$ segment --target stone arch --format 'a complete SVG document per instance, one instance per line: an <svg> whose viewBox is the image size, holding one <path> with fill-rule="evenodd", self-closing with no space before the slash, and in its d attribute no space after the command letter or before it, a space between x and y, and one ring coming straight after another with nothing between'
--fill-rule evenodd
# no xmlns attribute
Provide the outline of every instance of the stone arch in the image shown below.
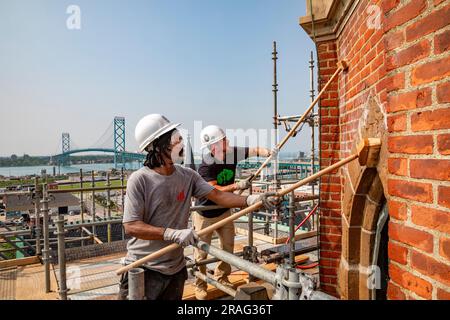
<svg viewBox="0 0 450 320"><path fill-rule="evenodd" d="M364 112L359 124L356 140L372 137L380 137L382 142L378 167L361 167L357 161L353 161L341 169L341 174L344 178L344 184L341 201L342 215L342 248L340 265L338 271L338 291L343 299L370 299L373 291L367 286L369 267L373 265L377 223L386 200L384 190L386 171L385 161L386 157L386 140L385 121L381 105L371 91L367 96L367 101L364 107ZM351 152L356 152L356 142Z"/></svg>
<svg viewBox="0 0 450 320"><path fill-rule="evenodd" d="M338 272L338 289L340 294L343 299L370 299L371 295L371 290L368 285L368 276L373 262L377 224L382 208L386 201L384 195L383 186L376 168L359 168L359 163L355 162L348 166L358 170L348 177L344 192L342 227L342 247L341 260Z"/></svg>

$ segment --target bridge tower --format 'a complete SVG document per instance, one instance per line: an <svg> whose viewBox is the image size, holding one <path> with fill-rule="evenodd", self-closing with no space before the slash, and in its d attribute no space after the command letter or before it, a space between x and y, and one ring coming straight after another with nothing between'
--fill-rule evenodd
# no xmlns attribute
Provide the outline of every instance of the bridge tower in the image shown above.
<svg viewBox="0 0 450 320"><path fill-rule="evenodd" d="M70 156L68 155L64 155L67 152L70 151L70 134L68 133L62 133L62 152L63 156L62 156L59 163L63 165L70 164Z"/></svg>
<svg viewBox="0 0 450 320"><path fill-rule="evenodd" d="M125 152L125 118L116 116L114 119L114 164L116 169L118 160L120 160L122 167L124 167L125 161L123 152Z"/></svg>

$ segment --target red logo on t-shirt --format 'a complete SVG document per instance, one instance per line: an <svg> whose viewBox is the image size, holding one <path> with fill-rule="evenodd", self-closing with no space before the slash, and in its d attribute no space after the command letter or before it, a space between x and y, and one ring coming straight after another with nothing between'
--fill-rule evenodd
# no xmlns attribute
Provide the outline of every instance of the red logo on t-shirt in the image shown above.
<svg viewBox="0 0 450 320"><path fill-rule="evenodd" d="M184 201L186 197L184 191L182 191L178 194L177 199L179 201Z"/></svg>

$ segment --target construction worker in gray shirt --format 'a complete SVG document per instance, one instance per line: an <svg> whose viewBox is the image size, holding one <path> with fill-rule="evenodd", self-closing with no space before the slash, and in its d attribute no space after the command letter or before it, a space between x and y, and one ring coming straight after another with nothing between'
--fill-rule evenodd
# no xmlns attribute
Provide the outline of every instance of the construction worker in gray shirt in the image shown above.
<svg viewBox="0 0 450 320"><path fill-rule="evenodd" d="M188 227L188 222L190 211L191 197L200 198L206 198L222 206L229 208L236 207L241 208L253 205L261 200L266 208L271 209L279 205L280 200L271 193L247 196L241 196L226 192L219 191L209 184L194 170L178 165L184 160L184 147L183 140L177 128L180 124L171 123L167 118L158 114L150 114L140 120L136 127L135 136L141 152L146 151L147 157L143 167L132 174L128 180L125 201L123 224L126 233L132 237L127 246L127 254L124 260L125 265L131 263L161 249L174 242L181 245L181 247L157 259L150 261L143 265L145 270L144 283L146 300L181 300L187 275L183 247L194 244L199 237L194 230ZM128 273L124 273L120 280L119 299L126 299L128 294Z"/></svg>

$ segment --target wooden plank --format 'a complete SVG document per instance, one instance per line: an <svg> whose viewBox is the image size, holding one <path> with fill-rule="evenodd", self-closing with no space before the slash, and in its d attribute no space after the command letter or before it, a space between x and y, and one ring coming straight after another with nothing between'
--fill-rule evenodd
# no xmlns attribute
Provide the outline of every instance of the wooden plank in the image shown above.
<svg viewBox="0 0 450 320"><path fill-rule="evenodd" d="M5 268L17 266L22 266L39 263L41 262L37 256L30 256L32 257L27 257L23 258L0 261L0 269Z"/></svg>
<svg viewBox="0 0 450 320"><path fill-rule="evenodd" d="M270 243L275 244L284 244L288 238L288 237L275 238L273 237L262 234L255 232L253 234L254 239L256 239ZM315 236L318 233L315 231L307 231L309 232L304 232L296 234L295 239L296 240L298 240ZM248 231L249 230L236 227L236 229L235 227L236 233L243 235L248 236Z"/></svg>
<svg viewBox="0 0 450 320"><path fill-rule="evenodd" d="M240 270L237 270L228 277L230 282L237 288L242 285L248 283L248 273ZM213 286L208 284L207 291L208 295L206 300L213 300L225 296L226 294L220 290ZM196 300L195 295L195 285L192 283L185 285L184 290L183 296L182 300ZM271 271L275 271L278 265L273 263L259 265L266 269ZM308 260L310 258L305 255L299 255L294 259L298 263L302 263ZM262 284L265 283L261 280L257 280L256 283Z"/></svg>
<svg viewBox="0 0 450 320"><path fill-rule="evenodd" d="M11 267L13 268L9 268L1 270L0 271L0 300L15 300L17 269L17 267Z"/></svg>
<svg viewBox="0 0 450 320"><path fill-rule="evenodd" d="M44 265L31 265L27 266L18 267L17 273L16 288L16 300L58 300L57 283L54 271L50 269L50 285L51 293L45 293L45 282Z"/></svg>
<svg viewBox="0 0 450 320"><path fill-rule="evenodd" d="M68 265L73 265L92 264L104 262L112 262L116 260L118 261L122 258L126 256L127 252L118 252L120 253L115 253L108 255L85 258L78 260L68 262Z"/></svg>
<svg viewBox="0 0 450 320"><path fill-rule="evenodd" d="M314 231L306 231L308 232L303 232L295 235L295 239L296 241L299 240L316 236L318 232ZM274 244L285 244L286 240L287 242L288 237L284 237L280 238L276 238L274 241Z"/></svg>
<svg viewBox="0 0 450 320"><path fill-rule="evenodd" d="M99 244L103 244L103 242L91 232L86 228L84 227L81 228L90 236L93 237L94 241L95 241Z"/></svg>

